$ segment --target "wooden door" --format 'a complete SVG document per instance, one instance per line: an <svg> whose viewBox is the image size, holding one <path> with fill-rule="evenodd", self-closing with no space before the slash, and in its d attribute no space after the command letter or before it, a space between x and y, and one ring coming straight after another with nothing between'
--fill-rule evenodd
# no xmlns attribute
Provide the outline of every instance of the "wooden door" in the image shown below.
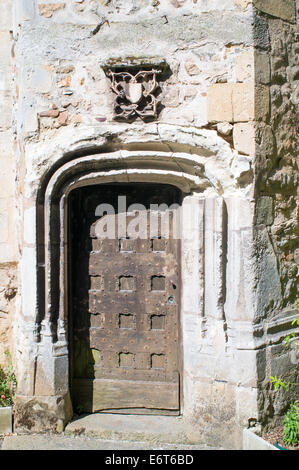
<svg viewBox="0 0 299 470"><path fill-rule="evenodd" d="M73 245L70 251L71 281L70 299L73 359L72 364L72 395L75 408L88 412L104 412L178 414L180 407L180 360L179 333L180 275L179 271L180 241L173 237L174 212L170 212L170 237L160 231L153 236L150 231L151 217L160 213L150 208L152 204L179 204L180 192L170 185L126 185L99 185L75 191L70 200L70 237ZM108 203L117 209L119 196L126 197L127 208L133 203L143 204L146 212L147 226L146 238L135 238L126 231L119 236L117 214L103 215L102 222L115 223L115 238L98 238L96 209L100 203ZM127 229L136 216L126 214Z"/></svg>

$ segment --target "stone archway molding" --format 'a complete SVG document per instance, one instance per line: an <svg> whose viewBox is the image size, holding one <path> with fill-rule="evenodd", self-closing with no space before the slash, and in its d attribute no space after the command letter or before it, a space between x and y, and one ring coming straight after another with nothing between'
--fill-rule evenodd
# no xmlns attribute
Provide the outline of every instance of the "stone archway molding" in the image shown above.
<svg viewBox="0 0 299 470"><path fill-rule="evenodd" d="M188 337L190 329L188 323L192 317L197 318L197 327L206 322L205 314L209 312L223 324L223 293L225 281L225 270L222 265L224 258L226 240L227 220L224 197L243 198L250 188L238 184L238 176L251 171L249 162L234 166L234 153L224 141L215 135L215 131L206 131L205 141L209 135L222 142L224 154L220 155L220 144L215 154L211 151L188 147L188 152L178 150L187 150L185 146L163 144L163 150L154 150L150 144L135 144L142 149L132 150L125 149L86 155L78 156L70 154L67 162L63 160L60 166L57 159L54 168L50 168L40 180L36 211L37 217L37 315L33 329L36 345L30 359L27 392L22 394L26 403L32 399L40 403L49 403L51 419L59 419L66 423L71 417L69 390L67 323L67 272L66 268L67 238L67 227L66 212L69 194L76 188L88 185L116 182L150 182L171 184L178 187L184 194L184 204L189 204L192 209L191 216L184 219L184 233L182 267L182 282L183 288L182 313L187 323L184 327ZM204 246L205 234L216 234L217 244L212 239ZM205 291L205 283L213 282L213 292ZM186 410L191 404L186 391ZM188 240L187 233L193 233L193 240ZM186 349L187 364L189 355L194 353ZM190 225L190 218L195 224L195 228ZM186 370L186 378L191 373Z"/></svg>
<svg viewBox="0 0 299 470"><path fill-rule="evenodd" d="M45 280L45 288L37 290L45 293L45 310L42 316L42 335L52 336L55 343L58 338L57 327L60 332L60 337L65 337L63 324L65 319L64 292L66 287L62 274L65 261L64 249L66 245L65 209L69 193L76 188L88 185L118 182L150 182L171 184L178 187L183 193L188 194L194 191L200 193L207 191L211 194L216 195L215 189L209 180L203 176L203 168L200 164L196 155L176 153L142 151L118 151L112 153L91 155L79 158L65 164L55 172L48 183L45 195L44 215L42 231L44 235L44 252L40 252L39 256L44 259L45 273L40 278ZM61 326L57 325L58 319ZM56 270L60 265L60 271ZM59 296L59 303L56 302Z"/></svg>
<svg viewBox="0 0 299 470"><path fill-rule="evenodd" d="M66 287L61 274L56 270L53 274L53 266L60 266L60 272L66 256L62 253L64 249L66 232L63 213L68 195L73 189L87 185L117 182L151 182L172 184L180 189L184 194L197 193L202 198L221 197L222 189L214 178L214 174L211 179L207 176L205 166L207 157L200 156L195 153L150 151L143 150L137 151L120 150L118 151L85 156L73 159L58 168L49 181L45 192L43 214L42 220L38 221L44 227L39 227L38 232L44 233L44 245L40 247L38 266L45 266L45 272L38 277L45 280L44 288L39 287L38 292L44 292L45 300L39 302L40 307L45 306L44 313L39 312L38 322L43 324L43 334L51 336L57 341L57 324L53 326L59 320L62 326L65 316L63 294ZM215 163L215 175L219 171L226 173L226 180L232 179L231 167L223 168L223 161L219 161L219 169ZM63 337L63 327L61 326L60 331ZM61 247L58 253L59 243ZM57 300L59 296L59 306Z"/></svg>

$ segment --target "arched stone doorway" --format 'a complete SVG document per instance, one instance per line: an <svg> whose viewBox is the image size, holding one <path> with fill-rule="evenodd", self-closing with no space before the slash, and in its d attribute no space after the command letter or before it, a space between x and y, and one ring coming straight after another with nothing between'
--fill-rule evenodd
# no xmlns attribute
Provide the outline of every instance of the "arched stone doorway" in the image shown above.
<svg viewBox="0 0 299 470"><path fill-rule="evenodd" d="M28 349L28 375L21 382L24 392L19 397L20 417L28 412L42 428L53 429L59 422L61 427L72 418L69 365L71 356L69 326L68 272L69 268L68 255L70 243L67 217L71 194L75 191L95 185L118 184L171 184L184 194L181 203L181 328L181 359L180 431L198 441L205 426L205 410L209 409L215 414L212 423L222 423L222 408L225 415L234 420L237 412L235 408L242 398L243 389L236 387L235 380L242 380L242 371L237 370L244 362L242 358L247 354L255 362L254 352L244 353L244 344L236 344L234 337L238 329L251 337L252 305L250 295L244 292L243 275L250 269L250 262L242 255L250 244L251 230L251 206L242 165L237 169L231 166L233 158L229 148L209 130L201 136L202 147L194 147L173 143L171 152L168 144L162 144L155 150L153 144L137 144L123 150L113 150L89 155L87 151L76 154L67 154L53 165L41 181L36 205L37 235L36 251L31 256L37 255L37 285L28 286L35 274L23 278L23 292L35 291L38 299L38 307L32 331L35 335L34 351ZM33 409L36 403L44 408L42 416ZM173 133L168 138L179 140L183 136ZM257 391L250 389L254 404ZM234 177L242 173L239 183ZM232 411L227 416L227 407ZM194 140L198 133L194 129ZM215 406L209 408L212 400ZM26 328L31 327L27 321Z"/></svg>
<svg viewBox="0 0 299 470"><path fill-rule="evenodd" d="M188 336L188 328L184 330L183 323L189 322L190 317L184 315L184 311L196 310L196 315L201 323L205 321L203 299L215 303L215 293L204 293L204 258L202 254L204 243L204 231L205 205L213 220L212 224L221 226L221 239L225 232L226 220L223 200L213 190L208 203L201 195L208 188L212 186L208 179L197 175L195 168L198 163L196 157L190 154L144 151L126 151L82 157L67 163L57 170L47 184L40 221L42 229L38 232L42 238L38 254L39 259L40 305L46 305L43 314L41 307L38 332L42 343L49 337L48 355L47 359L51 364L48 369L46 386L53 390L61 392L70 397L69 365L70 361L69 313L69 298L67 294L69 287L69 260L68 256L69 248L68 214L70 197L72 193L83 188L114 183L136 185L158 185L162 187L169 183L184 196L181 200L181 248L180 262L182 267L181 274L181 310L182 326L180 367L184 362L184 358L188 350L188 341L184 340L184 331ZM183 369L177 382L181 389L176 398L175 413L187 408L192 402L189 389L183 394L184 376L188 377L188 369ZM36 394L45 384L45 374L41 371L46 367L45 362L37 361L35 387ZM222 246L211 252L213 259L210 268L217 270L218 257L222 257ZM219 285L215 286L221 296L223 279L219 275ZM181 164L185 171L176 171ZM49 347L53 340L51 355Z"/></svg>

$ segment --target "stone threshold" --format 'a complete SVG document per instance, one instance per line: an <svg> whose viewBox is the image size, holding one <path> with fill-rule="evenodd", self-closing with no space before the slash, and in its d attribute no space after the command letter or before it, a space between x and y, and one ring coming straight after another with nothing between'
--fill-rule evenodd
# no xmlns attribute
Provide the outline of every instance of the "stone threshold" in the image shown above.
<svg viewBox="0 0 299 470"><path fill-rule="evenodd" d="M105 451L116 450L213 450L206 447L190 446L174 444L155 444L148 442L139 442L110 440L106 440L91 436L85 436L67 435L63 434L25 434L5 436L3 439L1 447L1 438L0 441L0 450L86 450L101 450Z"/></svg>
<svg viewBox="0 0 299 470"><path fill-rule="evenodd" d="M110 440L145 443L152 446L159 445L163 445L181 449L220 450L220 448L209 447L199 440L199 434L193 432L191 427L187 427L182 416L131 415L100 413L95 413L78 417L66 426L65 431L65 435L83 435L97 437L106 440Z"/></svg>

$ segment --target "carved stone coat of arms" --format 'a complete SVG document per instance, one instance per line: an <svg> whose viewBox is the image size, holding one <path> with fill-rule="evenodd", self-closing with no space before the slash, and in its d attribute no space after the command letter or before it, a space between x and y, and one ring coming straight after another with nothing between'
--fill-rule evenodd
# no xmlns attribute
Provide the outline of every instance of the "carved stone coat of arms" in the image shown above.
<svg viewBox="0 0 299 470"><path fill-rule="evenodd" d="M158 105L159 103L156 97L156 93L159 87L157 80L157 75L162 71L153 69L154 70L140 70L134 74L134 72L122 71L117 72L109 69L106 74L111 78L111 87L116 95L114 110L115 112L114 119L119 120L131 120L137 117L144 119L156 119L158 112Z"/></svg>

